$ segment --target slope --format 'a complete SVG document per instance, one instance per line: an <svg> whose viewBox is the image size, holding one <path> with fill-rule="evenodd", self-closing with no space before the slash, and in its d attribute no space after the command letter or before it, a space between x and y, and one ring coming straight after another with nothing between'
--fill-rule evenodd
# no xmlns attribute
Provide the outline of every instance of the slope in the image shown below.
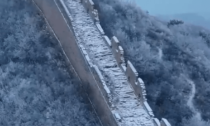
<svg viewBox="0 0 210 126"><path fill-rule="evenodd" d="M79 86L81 84L69 68L68 64L65 60L64 55L55 37L51 35L42 17L31 1L19 0L1 0L0 5L0 76L0 126L7 126L17 125L26 126L50 126L57 125L55 126L69 125L73 126L84 125L88 126L99 125L96 115L93 114L90 104L82 94L83 93Z"/></svg>
<svg viewBox="0 0 210 126"><path fill-rule="evenodd" d="M168 119L172 125L190 125L190 122L185 120L197 119L197 125L208 125L193 116L197 113L187 103L192 94L192 89L195 89L195 95L192 100L192 103L200 114L201 112L201 118L206 121L210 119L210 109L207 107L210 106L210 101L208 98L210 95L210 90L209 85L210 81L209 77L210 73L210 65L209 67L210 59L210 32L204 28L192 25L184 24L167 25L171 23L161 21L152 16L151 16L144 12L138 6L123 1L115 0L93 0L97 7L99 13L101 24L106 33L111 37L114 35L118 37L125 51L126 59L131 61L137 69L139 76L146 82L147 97L156 117L164 117ZM195 85L192 85L188 80L191 80ZM191 87L195 86L195 88Z"/></svg>

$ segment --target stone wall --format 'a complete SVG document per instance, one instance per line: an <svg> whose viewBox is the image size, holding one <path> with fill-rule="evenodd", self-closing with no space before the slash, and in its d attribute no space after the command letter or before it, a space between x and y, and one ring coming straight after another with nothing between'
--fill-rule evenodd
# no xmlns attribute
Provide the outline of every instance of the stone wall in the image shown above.
<svg viewBox="0 0 210 126"><path fill-rule="evenodd" d="M93 4L92 0L81 0L82 3L86 3L84 4L83 4L86 9L90 11L89 7L90 9L91 7L92 12L89 12L94 22L96 22L96 26L99 30L99 31L104 38L104 39L109 47L112 49L113 55L114 55L119 66L126 75L129 82L133 88L135 92L135 93L146 110L151 117L153 118L155 126L171 126L169 122L165 119L164 118L160 121L156 118L154 118L154 115L152 110L147 102L146 95L145 85L142 79L138 77L138 74L136 70L130 61L127 61L127 63L125 63L124 56L124 51L120 44L119 40L114 35L111 39L111 42L110 40L104 33L104 31L99 24L100 24L100 22L98 16L98 11L94 9L94 2ZM96 14L92 14L95 13L96 11ZM97 20L97 21L95 20L96 18Z"/></svg>
<svg viewBox="0 0 210 126"><path fill-rule="evenodd" d="M74 32L71 25L71 18L69 17L69 13L62 0L33 0L34 2L43 14L48 25L58 40L66 56L70 62L78 76L83 84L83 87L87 94L97 114L100 118L101 122L104 126L116 126L118 125L115 117L116 113L112 113L112 112L109 107L109 102L106 97L108 96L110 92L108 88L104 83L103 78L101 75L100 71L98 70L97 66L92 63L84 47L80 45L77 44ZM85 6L87 7L91 10L92 8L89 6ZM86 5L92 4L93 3L86 3Z"/></svg>
<svg viewBox="0 0 210 126"><path fill-rule="evenodd" d="M110 110L109 103L110 102L108 98L110 94L110 90L106 85L100 71L96 65L92 63L87 53L85 48L77 43L74 32L71 25L72 20L68 10L62 0L33 0L40 9L44 15L48 24L52 30L59 41L67 57L71 63L83 84L83 86L91 100L92 104L101 120L102 124L105 126L117 126L117 120L120 122L121 118L118 113L114 113ZM155 126L171 126L166 119L162 119L161 122L158 119L154 118L154 115L147 101L146 96L145 85L142 79L138 78L138 74L130 61L125 63L124 56L124 51L120 44L119 40L115 36L110 39L105 35L104 31L101 26L98 16L98 11L94 8L94 4L92 0L77 0L81 2L93 20L98 30L104 39L108 46L112 49L113 55L114 55L119 66L126 75L128 80L135 92L136 96L137 96L147 112L153 118Z"/></svg>

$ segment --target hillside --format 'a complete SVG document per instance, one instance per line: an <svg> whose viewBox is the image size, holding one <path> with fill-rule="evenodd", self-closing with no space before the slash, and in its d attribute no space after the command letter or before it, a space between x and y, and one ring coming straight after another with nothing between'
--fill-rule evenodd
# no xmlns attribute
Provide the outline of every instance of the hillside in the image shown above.
<svg viewBox="0 0 210 126"><path fill-rule="evenodd" d="M80 94L84 94L79 87L80 83L70 70L67 62L59 44L55 37L49 32L43 18L31 1L19 0L0 0L0 76L0 126L65 126L69 125L74 126L98 126L99 124L96 117L92 112L90 103Z"/></svg>
<svg viewBox="0 0 210 126"><path fill-rule="evenodd" d="M160 118L163 117L168 119L173 126L205 126L209 125L206 121L210 120L210 102L209 98L210 94L210 86L209 88L210 80L210 32L207 30L201 27L184 23L185 24L175 24L162 21L144 12L138 7L135 5L118 0L93 0L96 5L96 10L98 8L101 24L106 33L110 38L114 35L118 37L125 51L126 60L130 60L134 65L138 72L140 77L143 79L146 85L147 95L148 101L154 112L156 117Z"/></svg>

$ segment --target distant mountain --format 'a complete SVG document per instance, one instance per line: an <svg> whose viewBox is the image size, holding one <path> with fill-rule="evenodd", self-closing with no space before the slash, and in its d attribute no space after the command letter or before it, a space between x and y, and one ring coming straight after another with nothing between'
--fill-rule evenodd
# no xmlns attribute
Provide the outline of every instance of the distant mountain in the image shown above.
<svg viewBox="0 0 210 126"><path fill-rule="evenodd" d="M208 29L210 29L210 19L207 19L200 15L195 13L185 13L181 14L167 15L157 15L157 17L163 20L178 19L183 20L185 22L192 24L198 25Z"/></svg>

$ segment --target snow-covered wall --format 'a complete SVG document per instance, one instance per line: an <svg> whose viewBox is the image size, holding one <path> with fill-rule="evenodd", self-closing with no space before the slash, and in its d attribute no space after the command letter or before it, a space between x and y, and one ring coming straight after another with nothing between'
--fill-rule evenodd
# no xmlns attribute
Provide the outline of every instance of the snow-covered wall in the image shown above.
<svg viewBox="0 0 210 126"><path fill-rule="evenodd" d="M46 19L52 29L60 42L66 55L70 61L76 72L84 84L84 87L95 109L103 124L104 125L109 125L113 126L118 125L117 121L121 121L121 118L118 113L113 113L110 109L109 104L110 100L109 99L110 89L106 85L102 74L98 68L97 65L93 64L88 55L84 47L76 42L75 34L71 24L72 19L65 6L62 0L33 0L40 9L45 16ZM140 78L138 78L138 74L130 61L126 63L124 59L124 53L123 49L120 45L119 41L116 37L112 37L111 41L105 34L101 26L98 16L98 11L94 9L94 4L92 0L78 0L86 9L87 13L89 13L101 35L107 43L107 44L111 49L114 56L119 66L125 74L133 89L140 102L153 120L154 125L159 126L171 126L165 118L160 122L158 119L154 118L154 115L148 103L147 103L145 87L143 80Z"/></svg>
<svg viewBox="0 0 210 126"><path fill-rule="evenodd" d="M100 75L100 74L97 70L97 66L94 66L89 59L87 55L85 55L85 50L83 50L83 47L79 47L76 42L74 35L74 33L70 26L68 26L64 17L59 9L58 5L60 1L48 0L33 0L40 9L41 11L44 15L49 25L50 26L57 37L59 41L62 46L65 53L84 85L84 89L85 89L95 109L103 124L114 126L116 126L117 125L115 119L108 106L108 104L106 100L105 99L106 94L110 91L106 88L108 87L103 87L103 84L101 84ZM95 72L93 74L93 71L97 71Z"/></svg>
<svg viewBox="0 0 210 126"><path fill-rule="evenodd" d="M106 41L108 45L112 48L113 54L115 57L117 61L119 66L125 73L130 83L134 90L136 95L138 96L140 100L143 104L148 113L151 117L154 117L154 115L148 103L147 103L145 86L143 80L140 78L138 78L138 74L136 70L130 61L129 60L126 64L124 58L124 53L123 49L120 45L120 43L117 37L113 36L111 39L111 46L110 43L110 39L106 36L104 36L104 31L100 26L99 32L103 31L103 34L102 34L105 38ZM98 12L98 11L94 9L94 4L92 0L80 0L83 4L84 6L91 15L93 15L93 12ZM163 126L171 126L171 124L167 121L168 120L163 118L160 123L155 117L154 119L154 124L158 126L160 125ZM97 20L96 26L100 24L100 22L101 21ZM94 17L93 19L95 22L95 18L99 19L97 18L99 17ZM95 15L98 16L98 14ZM125 67L126 65L126 69Z"/></svg>

